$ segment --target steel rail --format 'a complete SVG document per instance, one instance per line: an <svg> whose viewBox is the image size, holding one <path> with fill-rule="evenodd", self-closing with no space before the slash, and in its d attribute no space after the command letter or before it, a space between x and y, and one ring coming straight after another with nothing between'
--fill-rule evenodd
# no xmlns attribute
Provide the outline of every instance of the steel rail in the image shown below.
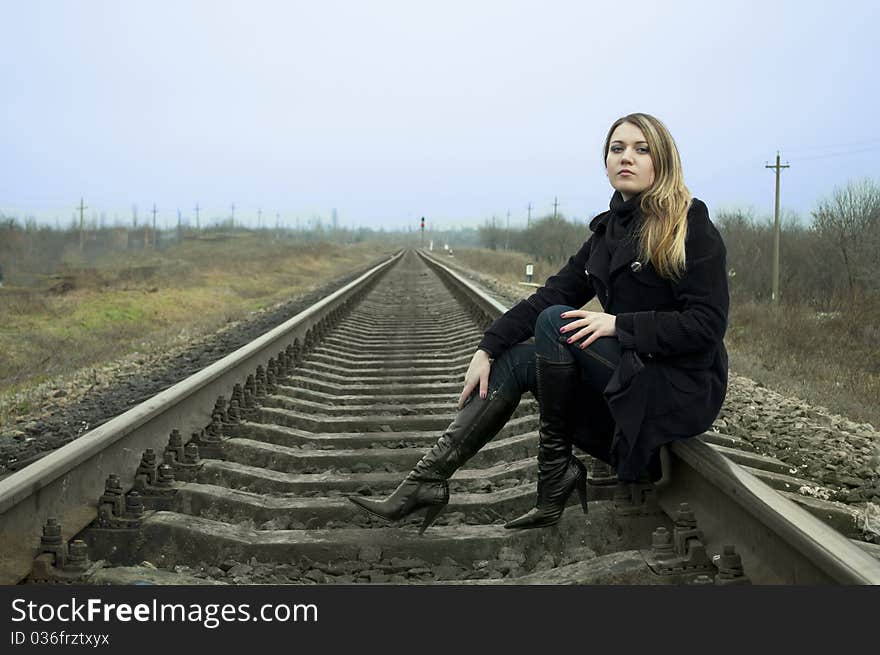
<svg viewBox="0 0 880 655"><path fill-rule="evenodd" d="M0 584L16 584L30 572L43 527L48 517L57 517L62 527L62 538L66 540L79 532L96 518L98 500L102 495L107 474L117 473L124 488L131 488L143 450L152 448L161 453L172 430L177 429L184 435L199 431L210 422L215 401L220 394L229 397L233 386L292 343L300 343L331 312L360 293L403 255L400 251L335 292L227 356L6 478L0 481Z"/></svg>
<svg viewBox="0 0 880 655"><path fill-rule="evenodd" d="M655 490L661 508L672 518L681 502L688 502L696 514L708 545L719 552L724 544L734 544L741 555L746 573L754 580L764 584L880 584L880 562L851 541L749 473L700 439L695 438L673 443L669 459L671 470L663 473L668 482ZM470 301L475 311L485 314L487 322L501 315L507 308L433 256L420 250L419 255L451 286L458 289L458 295Z"/></svg>

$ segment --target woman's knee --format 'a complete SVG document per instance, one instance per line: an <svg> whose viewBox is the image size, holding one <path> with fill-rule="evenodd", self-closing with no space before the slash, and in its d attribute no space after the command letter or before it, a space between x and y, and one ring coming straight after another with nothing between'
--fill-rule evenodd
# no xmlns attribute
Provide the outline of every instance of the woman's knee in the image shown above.
<svg viewBox="0 0 880 655"><path fill-rule="evenodd" d="M535 330L536 339L539 333L548 336L558 337L560 328L574 319L562 319L561 314L568 311L573 311L575 308L563 305L554 305L547 308L540 313L536 321Z"/></svg>
<svg viewBox="0 0 880 655"><path fill-rule="evenodd" d="M491 368L489 386L494 389L503 386L515 388L517 393L521 394L531 390L533 386L535 345L531 343L520 343L507 350L494 361Z"/></svg>

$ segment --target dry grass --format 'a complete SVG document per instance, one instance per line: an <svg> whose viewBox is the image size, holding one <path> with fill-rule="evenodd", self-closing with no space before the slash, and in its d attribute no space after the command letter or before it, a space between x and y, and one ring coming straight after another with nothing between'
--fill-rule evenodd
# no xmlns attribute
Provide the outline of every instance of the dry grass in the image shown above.
<svg viewBox="0 0 880 655"><path fill-rule="evenodd" d="M484 249L461 249L455 251L455 259L462 265L473 270L489 275L502 282L513 284L525 281L525 268L528 263L534 264L534 282L541 283L548 277L559 270L565 261L548 263L543 261L537 261L523 253L512 251L495 251Z"/></svg>
<svg viewBox="0 0 880 655"><path fill-rule="evenodd" d="M373 262L384 253L374 244L344 245L272 242L251 235L220 241L185 241L160 253L111 253L81 269L70 258L64 269L35 289L0 288L0 396L28 389L28 385L87 366L97 365L143 348L145 343L160 344L185 330L189 334L210 331L255 311L307 292L329 280Z"/></svg>
<svg viewBox="0 0 880 655"><path fill-rule="evenodd" d="M783 305L777 309L752 301L732 302L729 328L726 341L730 352L731 366L738 373L779 391L798 396L815 405L822 405L853 420L880 426L880 352L877 348L880 307L866 303L842 312L822 314L802 305Z"/></svg>

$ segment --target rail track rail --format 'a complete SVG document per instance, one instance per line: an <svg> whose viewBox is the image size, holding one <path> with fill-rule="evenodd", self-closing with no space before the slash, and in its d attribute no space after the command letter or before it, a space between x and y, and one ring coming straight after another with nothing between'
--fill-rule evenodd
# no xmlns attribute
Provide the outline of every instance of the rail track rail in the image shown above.
<svg viewBox="0 0 880 655"><path fill-rule="evenodd" d="M242 582L257 570L266 576L255 581L315 583L387 582L394 583L454 582L476 584L571 583L880 584L880 563L869 545L856 542L858 514L851 508L798 495L796 489L810 482L791 477L785 463L756 454L741 440L712 432L674 445L664 455L664 479L657 485L618 485L606 467L591 460L589 516L570 509L553 529L513 532L502 529L503 520L526 510L534 500L537 406L526 396L502 433L451 479L453 495L448 508L422 538L413 527L393 528L358 512L344 497L349 494L384 494L391 490L451 420L463 373L485 325L506 308L428 253L405 250L245 347L0 482L0 582L157 583Z"/></svg>

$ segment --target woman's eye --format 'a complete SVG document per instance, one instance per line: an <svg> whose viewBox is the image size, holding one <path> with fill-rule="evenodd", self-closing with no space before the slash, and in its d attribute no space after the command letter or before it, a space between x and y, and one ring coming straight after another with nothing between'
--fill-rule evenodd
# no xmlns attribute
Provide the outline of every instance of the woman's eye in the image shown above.
<svg viewBox="0 0 880 655"><path fill-rule="evenodd" d="M647 147L640 147L639 149L638 147L638 152L642 153L643 154L647 154L649 151Z"/></svg>
<svg viewBox="0 0 880 655"><path fill-rule="evenodd" d="M611 149L611 151L617 153L622 152L622 147L618 146L613 146Z"/></svg>

